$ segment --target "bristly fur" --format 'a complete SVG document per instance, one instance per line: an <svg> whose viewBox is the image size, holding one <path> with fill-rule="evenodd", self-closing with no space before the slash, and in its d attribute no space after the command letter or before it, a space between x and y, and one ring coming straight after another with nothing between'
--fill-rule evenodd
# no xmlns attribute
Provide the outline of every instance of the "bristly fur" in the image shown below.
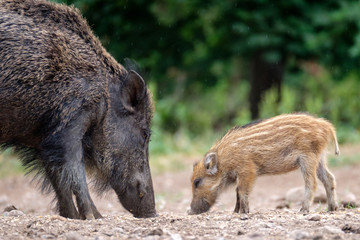
<svg viewBox="0 0 360 240"><path fill-rule="evenodd" d="M316 186L316 176L323 183L327 194L329 211L337 210L335 187L335 177L328 171L325 152L328 145L332 140L335 146L335 155L340 154L334 126L328 121L322 118L318 118L306 113L282 114L271 118L250 123L240 127L234 127L215 143L205 155L203 161L194 165L192 179L192 183L196 179L203 179L205 184L195 188L193 183L193 199L191 206L193 213L199 213L204 207L199 199L206 199L209 203L213 204L221 190L233 183L237 183L237 202L234 212L249 213L248 196L257 177L263 175L270 174L274 175L289 172L300 168L304 178L306 191L302 211L308 212Z"/></svg>
<svg viewBox="0 0 360 240"><path fill-rule="evenodd" d="M119 66L116 61L103 47L99 39L93 35L91 30L85 19L81 15L80 11L76 8L67 6L64 4L53 4L44 0L4 0L0 2L1 9L6 9L18 14L22 14L32 20L36 24L44 25L58 29L62 26L64 30L69 30L80 37L86 44L92 48L96 55L101 57L100 63L109 68L115 73L119 74L122 69L115 66ZM40 12L39 9L43 9Z"/></svg>
<svg viewBox="0 0 360 240"><path fill-rule="evenodd" d="M255 120L251 122L241 126L236 126L232 128L229 130L230 132L235 131L246 128L253 126L262 122L263 121L265 120L263 119L257 119L259 120Z"/></svg>
<svg viewBox="0 0 360 240"><path fill-rule="evenodd" d="M35 172L35 179L40 180L42 191L49 192L54 191L58 200L60 214L65 217L89 219L102 217L90 199L86 182L86 170L100 192L111 187L117 192L123 206L127 209L136 210L137 215L154 215L155 207L151 176L147 160L150 125L153 113L153 106L151 95L134 62L127 61L127 69L119 64L102 46L99 40L92 32L86 21L77 9L65 5L48 2L44 0L0 0L0 45L0 128L0 148L13 147L15 153L19 154L22 162L28 173ZM129 183L139 181L149 194L140 201L138 195L134 194L124 197L120 195ZM140 168L141 178L133 180ZM72 194L76 196L77 210L74 203Z"/></svg>

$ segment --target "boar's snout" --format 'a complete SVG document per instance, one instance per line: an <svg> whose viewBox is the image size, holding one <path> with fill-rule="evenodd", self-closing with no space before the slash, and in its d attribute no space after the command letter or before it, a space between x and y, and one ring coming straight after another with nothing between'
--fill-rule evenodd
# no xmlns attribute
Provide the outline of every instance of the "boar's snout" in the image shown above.
<svg viewBox="0 0 360 240"><path fill-rule="evenodd" d="M134 217L141 218L155 217L157 216L156 212L155 205L154 193L151 179L145 179L144 177L136 176L128 181L126 188L120 193L115 189L116 192L123 207L133 214Z"/></svg>
<svg viewBox="0 0 360 240"><path fill-rule="evenodd" d="M208 201L204 198L199 198L201 199L193 199L191 203L191 208L188 214L192 215L196 214L200 214L208 211L210 208L211 207Z"/></svg>

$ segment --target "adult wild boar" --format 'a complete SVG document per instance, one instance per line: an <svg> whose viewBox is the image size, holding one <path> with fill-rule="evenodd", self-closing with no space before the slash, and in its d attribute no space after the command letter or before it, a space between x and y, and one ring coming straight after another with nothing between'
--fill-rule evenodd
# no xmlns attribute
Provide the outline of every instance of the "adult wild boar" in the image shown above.
<svg viewBox="0 0 360 240"><path fill-rule="evenodd" d="M326 190L329 212L337 209L335 186L335 177L327 170L326 155L326 147L331 140L335 143L335 153L339 155L339 150L335 130L332 124L324 119L314 117L307 114L286 114L272 118L251 123L241 127L234 127L207 152L202 162L195 163L191 180L192 182L193 196L190 213L196 214L208 211L215 202L218 196L224 189L232 184L236 184L236 204L234 212L249 213L248 197L257 176L269 174L282 174L300 168L305 182L305 196L301 211L308 212L317 185L316 176L323 184Z"/></svg>
<svg viewBox="0 0 360 240"><path fill-rule="evenodd" d="M109 188L113 188L123 206L136 217L151 217L156 215L154 195L148 159L149 127L152 116L152 105L150 95L141 76L133 70L125 68L119 64L106 52L77 9L40 0L0 0L0 141L2 149L13 145L16 152L20 153L23 163L30 171L35 170L43 179L43 189L53 190L56 196L58 210L61 216L71 218L92 219L101 217L89 194L86 179L86 172L93 178L100 192ZM77 208L72 200L75 195Z"/></svg>

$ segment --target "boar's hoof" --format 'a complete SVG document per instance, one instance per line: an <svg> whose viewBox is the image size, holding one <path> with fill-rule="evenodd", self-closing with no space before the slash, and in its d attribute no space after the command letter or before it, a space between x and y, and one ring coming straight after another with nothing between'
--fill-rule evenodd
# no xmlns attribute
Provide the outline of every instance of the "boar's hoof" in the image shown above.
<svg viewBox="0 0 360 240"><path fill-rule="evenodd" d="M93 220L101 218L103 218L102 216L96 208L97 207L94 207L93 206L92 211L84 213L81 214L81 219L86 220Z"/></svg>
<svg viewBox="0 0 360 240"><path fill-rule="evenodd" d="M93 214L87 214L85 217L86 220L95 220L95 218Z"/></svg>
<svg viewBox="0 0 360 240"><path fill-rule="evenodd" d="M87 214L82 218L85 220L93 220L98 219L103 217L99 214L87 213L89 214Z"/></svg>
<svg viewBox="0 0 360 240"><path fill-rule="evenodd" d="M93 220L103 218L101 214L98 212L92 212L94 213L90 213L85 216L86 220Z"/></svg>
<svg viewBox="0 0 360 240"><path fill-rule="evenodd" d="M139 215L140 214L134 214L133 216L136 218L150 218L157 217L159 216L156 212L154 213L143 214Z"/></svg>
<svg viewBox="0 0 360 240"><path fill-rule="evenodd" d="M93 213L96 220L97 219L103 218L103 217L100 213L96 208L95 206L93 209Z"/></svg>
<svg viewBox="0 0 360 240"><path fill-rule="evenodd" d="M60 209L59 213L60 215L61 216L65 218L74 219L81 219L81 217L78 211L74 209Z"/></svg>

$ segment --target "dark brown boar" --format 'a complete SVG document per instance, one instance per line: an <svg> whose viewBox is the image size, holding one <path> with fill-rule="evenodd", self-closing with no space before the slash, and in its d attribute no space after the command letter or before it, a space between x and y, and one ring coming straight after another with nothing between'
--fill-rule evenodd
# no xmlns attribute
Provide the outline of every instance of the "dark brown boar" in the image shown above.
<svg viewBox="0 0 360 240"><path fill-rule="evenodd" d="M41 0L0 0L0 142L2 149L11 146L21 155L23 163L30 171L35 170L43 180L43 189L55 191L58 210L61 216L72 218L91 219L101 217L90 196L86 180L86 172L94 179L100 193L109 188L113 188L123 206L136 217L150 217L156 215L154 195L148 159L148 146L150 134L150 123L152 116L152 104L150 94L141 76L133 69L126 69L115 61L102 46L99 40L95 37L77 9ZM75 195L77 208L72 200Z"/></svg>
<svg viewBox="0 0 360 240"><path fill-rule="evenodd" d="M257 176L268 174L281 174L300 168L305 182L305 197L301 211L308 212L317 185L316 176L320 179L326 189L328 204L328 211L334 211L338 207L336 199L335 186L335 177L327 170L326 153L326 147L331 139L335 144L335 153L339 155L339 150L335 130L332 124L324 119L314 117L307 114L287 114L261 121L257 121L241 127L234 127L206 153L203 160L194 164L193 173L191 178L193 194L190 213L197 214L208 211L215 202L219 194L228 186L236 183L236 204L234 212L249 213L248 197Z"/></svg>

